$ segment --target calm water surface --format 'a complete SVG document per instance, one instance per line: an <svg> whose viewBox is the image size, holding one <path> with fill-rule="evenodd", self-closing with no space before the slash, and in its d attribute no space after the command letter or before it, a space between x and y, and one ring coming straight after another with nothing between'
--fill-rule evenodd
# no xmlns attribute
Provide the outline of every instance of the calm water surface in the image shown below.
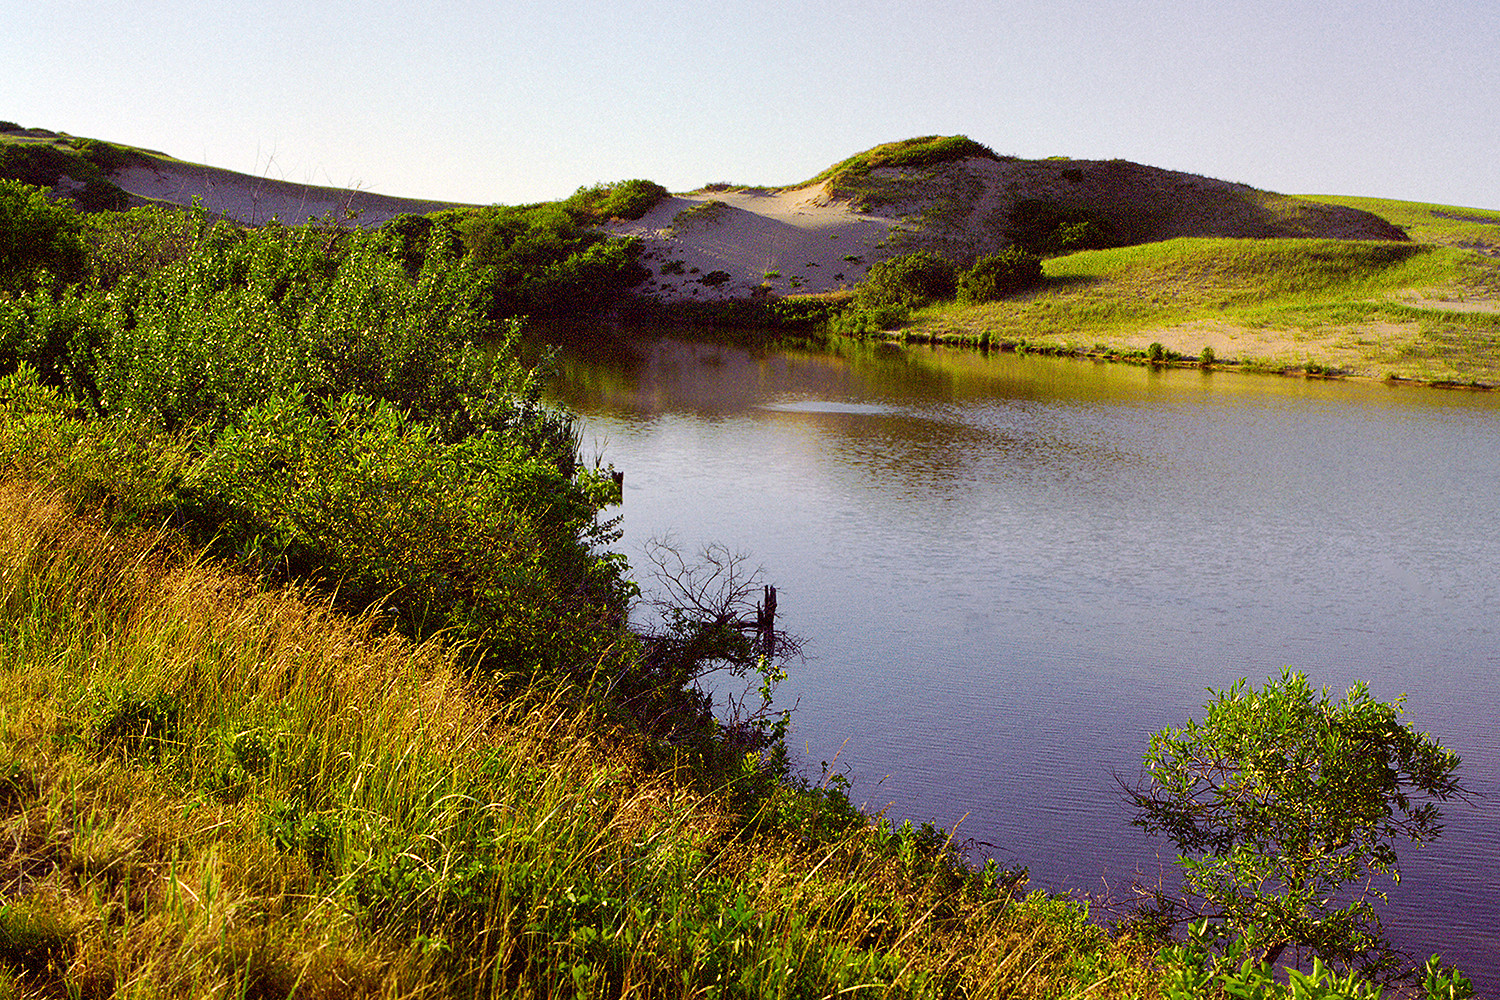
<svg viewBox="0 0 1500 1000"><path fill-rule="evenodd" d="M1112 775L1135 778L1150 732L1200 714L1207 688L1262 681L1288 664L1338 692L1362 678L1381 700L1407 693L1407 719L1461 754L1472 802L1450 804L1443 838L1403 857L1405 874L1384 914L1394 938L1422 956L1438 950L1469 972L1484 995L1500 996L1500 739L1500 396L1379 385L1326 383L953 350L852 345L827 353L763 350L649 338L629 348L602 343L566 356L556 396L586 418L585 447L625 472L624 548L638 564L643 541L670 533L689 549L714 540L751 554L778 588L784 628L807 637L808 658L778 690L778 704L796 705L791 741L812 765L833 760L868 807L957 829L999 860L1029 866L1035 884L1096 894L1171 864L1171 847L1132 828Z"/></svg>

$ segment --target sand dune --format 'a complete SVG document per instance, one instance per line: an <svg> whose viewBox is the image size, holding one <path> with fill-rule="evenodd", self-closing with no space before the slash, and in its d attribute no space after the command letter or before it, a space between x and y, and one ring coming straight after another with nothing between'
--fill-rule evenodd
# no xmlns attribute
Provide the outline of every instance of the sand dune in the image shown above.
<svg viewBox="0 0 1500 1000"><path fill-rule="evenodd" d="M856 285L876 261L918 248L937 249L962 264L1007 245L1018 206L1034 202L1084 212L1106 224L1120 243L1148 242L1182 236L1281 237L1306 236L1358 239L1405 239L1404 233L1367 212L1259 191L1246 186L1122 161L1024 160L975 156L925 167L873 169L859 179L864 193L834 190L828 182L791 189L711 187L665 198L641 219L609 223L605 231L642 240L642 261L653 274L637 291L665 301L704 301L831 291ZM251 225L277 219L289 225L326 217L369 227L406 212L425 213L455 205L262 178L161 157L117 171L114 181L137 199L187 205L197 199L210 211Z"/></svg>
<svg viewBox="0 0 1500 1000"><path fill-rule="evenodd" d="M248 224L259 224L275 219L287 224L299 224L314 219L352 220L363 226L379 225L402 213L425 213L452 206L446 203L400 198L352 189L343 189L262 178L206 166L167 159L155 159L146 164L122 168L113 175L114 183L141 201L189 205L197 198L206 210Z"/></svg>

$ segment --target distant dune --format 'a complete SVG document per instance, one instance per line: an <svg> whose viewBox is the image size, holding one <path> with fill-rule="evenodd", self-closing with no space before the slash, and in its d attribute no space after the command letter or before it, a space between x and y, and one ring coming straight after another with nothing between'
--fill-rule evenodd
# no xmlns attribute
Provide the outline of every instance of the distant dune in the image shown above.
<svg viewBox="0 0 1500 1000"><path fill-rule="evenodd" d="M871 264L887 257L921 248L941 251L963 264L1011 243L1026 213L1087 220L1115 246L1191 236L1252 238L1311 237L1364 240L1406 240L1407 233L1370 212L1120 160L1026 160L1000 156L962 137L927 137L883 145L830 168L813 181L789 188L714 186L665 198L641 219L609 223L607 232L640 238L652 277L639 291L665 301L738 299L757 295L829 292L858 284ZM252 225L276 219L290 225L324 217L364 226L381 224L398 215L465 206L270 179L173 159L163 154L128 147L129 161L109 174L134 203L201 204L211 212ZM37 141L65 139L58 134L31 129L16 138Z"/></svg>
<svg viewBox="0 0 1500 1000"><path fill-rule="evenodd" d="M1018 214L1028 207L1091 219L1107 230L1117 246L1190 236L1263 238L1308 237L1368 240L1407 240L1406 233L1369 212L1261 191L1242 185L1122 161L1024 160L978 156L925 166L875 168L861 175L853 188L832 179L790 189L712 187L666 199L640 220L613 224L612 232L640 237L655 275L646 291L665 300L739 298L765 289L779 294L829 291L857 283L872 262L920 248L936 249L964 263L1011 243Z"/></svg>
<svg viewBox="0 0 1500 1000"><path fill-rule="evenodd" d="M448 203L400 198L360 190L310 185L259 177L166 158L150 158L115 171L111 179L139 203L167 203L190 206L196 197L208 211L249 224L258 224L275 219L288 224L299 224L311 219L351 220L362 226L379 225L405 212L422 214L454 206Z"/></svg>

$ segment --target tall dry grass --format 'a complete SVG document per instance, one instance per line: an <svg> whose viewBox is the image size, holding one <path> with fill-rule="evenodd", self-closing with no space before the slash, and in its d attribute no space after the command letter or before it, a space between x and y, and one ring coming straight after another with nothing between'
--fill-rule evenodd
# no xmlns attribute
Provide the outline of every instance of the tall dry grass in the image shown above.
<svg viewBox="0 0 1500 1000"><path fill-rule="evenodd" d="M528 689L505 696L469 682L441 637L418 647L295 589L266 592L204 560L167 531L107 531L44 490L11 481L0 495L0 996L810 996L984 996L1149 995L1149 945L1107 936L1071 901L1017 893L1004 872L963 867L942 831L869 823L835 790L789 780L775 786L747 765L743 787L707 789L693 767L610 725L598 702L576 689Z"/></svg>

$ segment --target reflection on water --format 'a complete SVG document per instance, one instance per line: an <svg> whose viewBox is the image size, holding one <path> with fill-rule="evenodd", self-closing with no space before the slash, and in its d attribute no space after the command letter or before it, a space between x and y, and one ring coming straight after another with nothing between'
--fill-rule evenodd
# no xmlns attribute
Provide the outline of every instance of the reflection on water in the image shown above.
<svg viewBox="0 0 1500 1000"><path fill-rule="evenodd" d="M750 553L778 586L787 629L809 637L810 660L785 683L778 698L798 705L792 739L812 763L837 759L869 806L958 828L1003 860L1028 865L1037 883L1092 892L1156 870L1170 847L1134 831L1112 775L1135 776L1149 733L1200 712L1208 688L1261 680L1289 664L1336 691L1364 678L1379 699L1409 693L1407 716L1462 755L1473 802L1452 804L1444 838L1409 858L1387 914L1389 929L1415 952L1456 957L1489 992L1500 993L1500 947L1491 930L1500 915L1500 745L1492 719L1500 698L1500 498L1500 401L1490 395L1146 368L942 349L846 344L825 353L652 340L562 358L557 397L586 417L586 445L625 472L625 551L668 531L689 546L715 540Z"/></svg>

